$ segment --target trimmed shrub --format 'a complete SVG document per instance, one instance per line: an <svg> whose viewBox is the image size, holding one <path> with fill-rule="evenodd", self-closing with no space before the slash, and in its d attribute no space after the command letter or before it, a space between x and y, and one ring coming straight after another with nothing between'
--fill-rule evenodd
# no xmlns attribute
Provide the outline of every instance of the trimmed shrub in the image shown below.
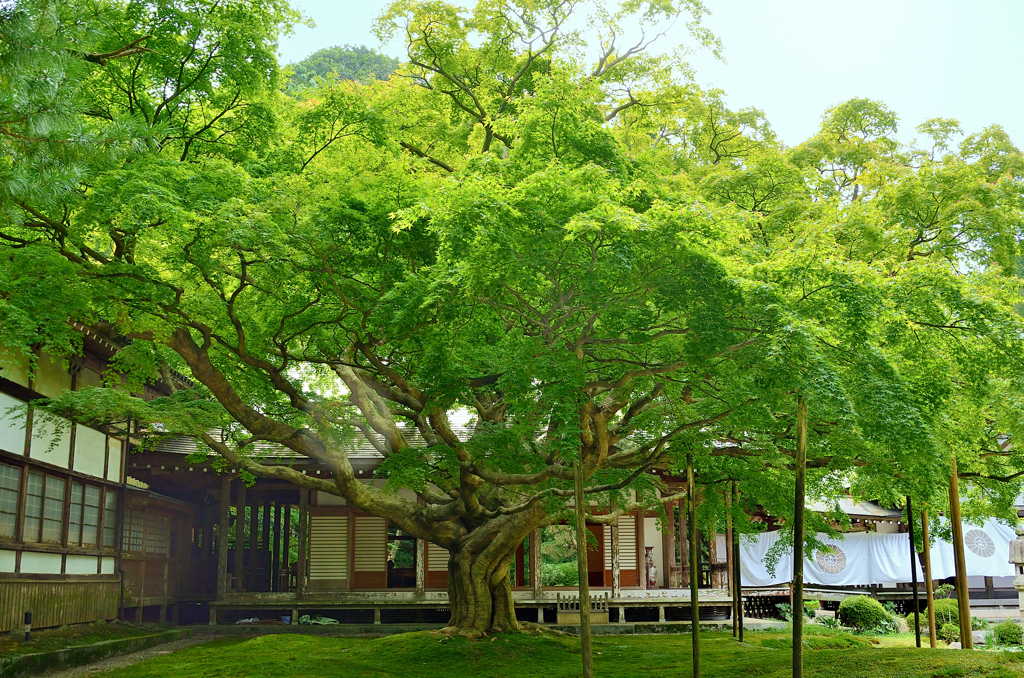
<svg viewBox="0 0 1024 678"><path fill-rule="evenodd" d="M578 563L574 561L562 563L542 563L541 570L542 586L577 586L579 582L578 573Z"/></svg>
<svg viewBox="0 0 1024 678"><path fill-rule="evenodd" d="M936 599L934 602L936 625L941 629L944 624L950 623L959 626L959 613L956 599ZM920 612L922 629L926 628L928 622L927 607ZM913 628L914 620L914 616L912 612L905 617L909 627Z"/></svg>
<svg viewBox="0 0 1024 678"><path fill-rule="evenodd" d="M971 626L972 630L984 630L989 628L990 624L987 620L981 619L977 617L972 616L971 621Z"/></svg>
<svg viewBox="0 0 1024 678"><path fill-rule="evenodd" d="M946 623L941 625L938 634L938 638L948 643L959 642L960 638L960 630L957 624Z"/></svg>
<svg viewBox="0 0 1024 678"><path fill-rule="evenodd" d="M1024 632L1019 624L1015 621L1007 620L996 625L993 630L994 638L999 645L1021 645L1024 638Z"/></svg>
<svg viewBox="0 0 1024 678"><path fill-rule="evenodd" d="M891 616L878 601L868 596L856 596L845 599L840 605L837 613L844 626L850 626L860 630L872 629L880 626L888 620Z"/></svg>

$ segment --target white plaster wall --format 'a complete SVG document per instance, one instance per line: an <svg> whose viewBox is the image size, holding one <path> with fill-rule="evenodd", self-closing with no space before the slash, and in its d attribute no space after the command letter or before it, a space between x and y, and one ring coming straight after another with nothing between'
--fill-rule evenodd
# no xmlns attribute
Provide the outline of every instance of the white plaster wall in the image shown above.
<svg viewBox="0 0 1024 678"><path fill-rule="evenodd" d="M35 390L47 397L55 397L63 391L71 388L71 375L61 364L59 359L55 359L47 353L43 353L38 360L35 378Z"/></svg>
<svg viewBox="0 0 1024 678"><path fill-rule="evenodd" d="M62 558L61 554L23 551L21 558L21 573L30 574L61 574Z"/></svg>
<svg viewBox="0 0 1024 678"><path fill-rule="evenodd" d="M86 368L81 370L78 376L77 388L80 390L89 387L103 387L102 375L90 369Z"/></svg>
<svg viewBox="0 0 1024 678"><path fill-rule="evenodd" d="M68 555L66 560L65 573L71 575L93 575L97 573L98 560L96 556Z"/></svg>
<svg viewBox="0 0 1024 678"><path fill-rule="evenodd" d="M15 572L16 558L16 552L9 550L0 550L0 572L9 573Z"/></svg>
<svg viewBox="0 0 1024 678"><path fill-rule="evenodd" d="M19 407L24 405L23 401L0 393L0 449L17 454L24 454L25 444L25 416L23 412L6 415L7 410L13 407Z"/></svg>
<svg viewBox="0 0 1024 678"><path fill-rule="evenodd" d="M879 522L875 524L876 532L882 534L898 533L898 523L894 522Z"/></svg>
<svg viewBox="0 0 1024 678"><path fill-rule="evenodd" d="M4 354L0 356L0 376L27 388L29 382L28 359L20 355Z"/></svg>
<svg viewBox="0 0 1024 678"><path fill-rule="evenodd" d="M113 438L108 438L108 444L109 454L106 478L111 481L119 482L121 480L120 475L121 465L122 449L123 441Z"/></svg>
<svg viewBox="0 0 1024 678"><path fill-rule="evenodd" d="M657 581L658 587L665 587L665 573L663 572L662 537L660 530L658 529L657 518L653 517L644 517L644 547L654 546L652 553L657 570ZM646 577L646 573L645 550L641 552L640 573L640 577Z"/></svg>
<svg viewBox="0 0 1024 678"><path fill-rule="evenodd" d="M64 468L68 468L70 456L70 444L71 426L67 421L58 434L52 418L43 418L37 410L34 418L31 445L31 457Z"/></svg>
<svg viewBox="0 0 1024 678"><path fill-rule="evenodd" d="M317 491L316 494L316 506L343 506L347 504L344 498L329 493Z"/></svg>
<svg viewBox="0 0 1024 678"><path fill-rule="evenodd" d="M106 449L106 438L105 434L82 425L76 425L75 450L73 465L73 470L99 478L103 478Z"/></svg>
<svg viewBox="0 0 1024 678"><path fill-rule="evenodd" d="M107 557L102 558L100 574L108 575L113 574L115 573L116 558Z"/></svg>

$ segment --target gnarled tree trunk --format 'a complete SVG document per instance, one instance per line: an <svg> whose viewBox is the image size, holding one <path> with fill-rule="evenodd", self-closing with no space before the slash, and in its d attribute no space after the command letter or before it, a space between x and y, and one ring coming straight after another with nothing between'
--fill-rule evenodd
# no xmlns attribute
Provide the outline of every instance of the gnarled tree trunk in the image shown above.
<svg viewBox="0 0 1024 678"><path fill-rule="evenodd" d="M516 618L509 575L509 569L518 547L533 530L544 523L544 512L538 508L509 516L504 516L488 521L449 546L448 587L452 616L446 631L475 638L489 632L519 630L520 625ZM540 566L532 563L531 567Z"/></svg>

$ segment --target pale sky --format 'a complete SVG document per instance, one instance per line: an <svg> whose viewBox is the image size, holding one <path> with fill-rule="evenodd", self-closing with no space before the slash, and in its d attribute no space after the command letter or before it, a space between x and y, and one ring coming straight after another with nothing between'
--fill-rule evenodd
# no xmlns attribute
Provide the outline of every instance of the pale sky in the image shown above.
<svg viewBox="0 0 1024 678"><path fill-rule="evenodd" d="M784 142L794 146L815 133L825 108L856 96L881 100L900 117L900 138L906 142L917 136L913 128L930 117L956 118L967 133L978 132L991 123L1002 125L1019 147L1024 143L1024 0L734 0L704 0L712 13L704 22L723 42L725 63L700 50L690 56L698 84L723 90L730 108L760 107ZM372 21L388 3L378 0L292 0L292 5L315 21L316 28L301 27L281 42L282 63L298 61L319 48L360 43L401 59L401 44L380 45L370 30ZM680 25L668 39L687 45L690 37Z"/></svg>

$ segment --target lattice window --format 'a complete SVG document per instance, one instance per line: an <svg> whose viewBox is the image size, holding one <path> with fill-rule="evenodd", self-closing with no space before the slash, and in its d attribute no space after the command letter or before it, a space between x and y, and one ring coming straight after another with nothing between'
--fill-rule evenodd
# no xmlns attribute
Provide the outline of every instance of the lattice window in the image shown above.
<svg viewBox="0 0 1024 678"><path fill-rule="evenodd" d="M104 500L103 521L103 547L112 548L115 546L117 513L117 496L112 490L106 489Z"/></svg>
<svg viewBox="0 0 1024 678"><path fill-rule="evenodd" d="M69 545L80 545L82 529L82 518L84 498L84 488L83 484L76 482L71 482L71 497L69 509L68 536L68 541Z"/></svg>
<svg viewBox="0 0 1024 678"><path fill-rule="evenodd" d="M27 484L27 490L25 512L23 524L23 537L25 542L36 542L40 540L40 532L42 520L43 493L45 477L41 472L29 472Z"/></svg>
<svg viewBox="0 0 1024 678"><path fill-rule="evenodd" d="M159 555L168 555L169 535L169 521L168 517L158 514L146 513L145 538L145 553Z"/></svg>
<svg viewBox="0 0 1024 678"><path fill-rule="evenodd" d="M42 535L42 542L60 543L62 539L63 522L65 503L65 481L48 475L46 479L43 506Z"/></svg>
<svg viewBox="0 0 1024 678"><path fill-rule="evenodd" d="M143 512L129 509L126 514L125 527L123 535L123 549L126 551L140 553L143 551L143 546L145 519Z"/></svg>
<svg viewBox="0 0 1024 678"><path fill-rule="evenodd" d="M0 537L14 538L16 529L17 513L21 474L21 469L16 467L0 463Z"/></svg>

